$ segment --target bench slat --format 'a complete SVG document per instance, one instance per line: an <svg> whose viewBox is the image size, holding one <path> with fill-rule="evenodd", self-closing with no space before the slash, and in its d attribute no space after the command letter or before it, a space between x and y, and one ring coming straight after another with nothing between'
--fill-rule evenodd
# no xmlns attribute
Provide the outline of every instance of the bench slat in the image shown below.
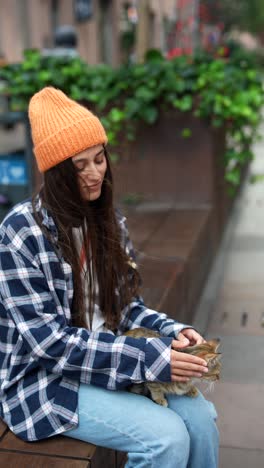
<svg viewBox="0 0 264 468"><path fill-rule="evenodd" d="M13 450L35 454L34 453L45 455L68 457L82 458L83 459L90 460L93 456L97 447L91 444L67 437L61 436L51 437L51 438L36 442L25 442L18 438L10 430L4 437L0 443L0 450L3 449L12 451Z"/></svg>
<svg viewBox="0 0 264 468"><path fill-rule="evenodd" d="M5 423L0 419L0 438L2 437L7 430L8 429Z"/></svg>
<svg viewBox="0 0 264 468"><path fill-rule="evenodd" d="M147 257L141 258L140 256L138 263L143 283L143 294L144 300L148 307L159 311L167 313L176 320L179 320L179 310L183 315L184 313L183 305L185 300L184 295L185 287L184 287L186 279L184 271L184 263L181 259L177 260Z"/></svg>
<svg viewBox="0 0 264 468"><path fill-rule="evenodd" d="M176 210L171 212L159 227L148 243L145 247L146 254L153 255L158 255L161 257L178 257L186 259L191 253L194 246L199 239L202 230L207 223L210 211L206 210Z"/></svg>
<svg viewBox="0 0 264 468"><path fill-rule="evenodd" d="M201 209L171 209L161 213L145 213L133 211L128 215L128 219L132 219L132 230L131 237L134 241L134 233L140 231L142 219L145 215L144 234L139 242L140 235L135 246L139 249L138 264L143 282L143 296L147 305L152 308L165 312L174 319L187 323L192 322L194 306L198 299L215 252L214 231L212 210L205 208ZM149 230L147 227L149 222Z"/></svg>
<svg viewBox="0 0 264 468"><path fill-rule="evenodd" d="M143 249L145 244L151 239L152 235L156 232L160 225L162 225L167 215L167 211L159 212L137 212L133 211L128 214L128 225L131 238L136 248L140 250Z"/></svg>
<svg viewBox="0 0 264 468"><path fill-rule="evenodd" d="M28 455L23 453L0 452L0 468L12 468L16 467L23 468L89 468L93 466L89 461L67 459L67 461L64 459L45 456L35 455Z"/></svg>

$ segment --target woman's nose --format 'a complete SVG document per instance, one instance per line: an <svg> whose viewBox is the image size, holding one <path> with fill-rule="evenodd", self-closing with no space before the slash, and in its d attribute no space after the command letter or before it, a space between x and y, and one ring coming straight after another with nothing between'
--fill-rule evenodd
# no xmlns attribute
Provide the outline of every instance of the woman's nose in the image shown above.
<svg viewBox="0 0 264 468"><path fill-rule="evenodd" d="M99 179L100 177L100 172L98 168L94 165L86 169L83 173L87 178L92 179Z"/></svg>

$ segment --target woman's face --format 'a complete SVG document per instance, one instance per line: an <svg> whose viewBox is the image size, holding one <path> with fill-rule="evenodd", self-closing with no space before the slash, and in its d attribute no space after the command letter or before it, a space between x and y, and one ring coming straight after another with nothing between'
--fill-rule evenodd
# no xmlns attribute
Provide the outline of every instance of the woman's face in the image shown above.
<svg viewBox="0 0 264 468"><path fill-rule="evenodd" d="M83 151L72 157L72 161L76 169L78 177L81 194L84 200L88 200L92 201L100 198L102 185L106 171L107 167L107 163L105 155L103 146L99 144Z"/></svg>

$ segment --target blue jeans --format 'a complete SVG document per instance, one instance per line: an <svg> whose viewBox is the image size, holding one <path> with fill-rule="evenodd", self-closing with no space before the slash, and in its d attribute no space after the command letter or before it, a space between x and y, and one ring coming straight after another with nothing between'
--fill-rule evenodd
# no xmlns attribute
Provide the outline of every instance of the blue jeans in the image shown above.
<svg viewBox="0 0 264 468"><path fill-rule="evenodd" d="M218 464L218 432L215 422L216 414L213 404L205 399L201 394L195 398L183 396L168 395L169 408L160 406L144 396L134 394L124 391L110 391L90 385L81 384L79 391L79 424L77 428L64 433L64 435L105 447L127 452L128 456L126 468L216 468Z"/></svg>

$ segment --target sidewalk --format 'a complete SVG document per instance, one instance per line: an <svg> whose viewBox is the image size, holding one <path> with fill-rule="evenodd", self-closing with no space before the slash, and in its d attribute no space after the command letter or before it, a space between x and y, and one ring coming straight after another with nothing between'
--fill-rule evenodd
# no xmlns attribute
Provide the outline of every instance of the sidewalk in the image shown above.
<svg viewBox="0 0 264 468"><path fill-rule="evenodd" d="M233 214L226 231L220 251L211 273L196 314L194 324L207 338L220 337L222 356L222 378L211 393L205 396L215 403L219 415L218 424L220 432L220 468L263 468L264 464L264 181L250 185L249 177L235 206ZM255 157L250 170L250 174L264 174L264 142L257 144L254 149Z"/></svg>

